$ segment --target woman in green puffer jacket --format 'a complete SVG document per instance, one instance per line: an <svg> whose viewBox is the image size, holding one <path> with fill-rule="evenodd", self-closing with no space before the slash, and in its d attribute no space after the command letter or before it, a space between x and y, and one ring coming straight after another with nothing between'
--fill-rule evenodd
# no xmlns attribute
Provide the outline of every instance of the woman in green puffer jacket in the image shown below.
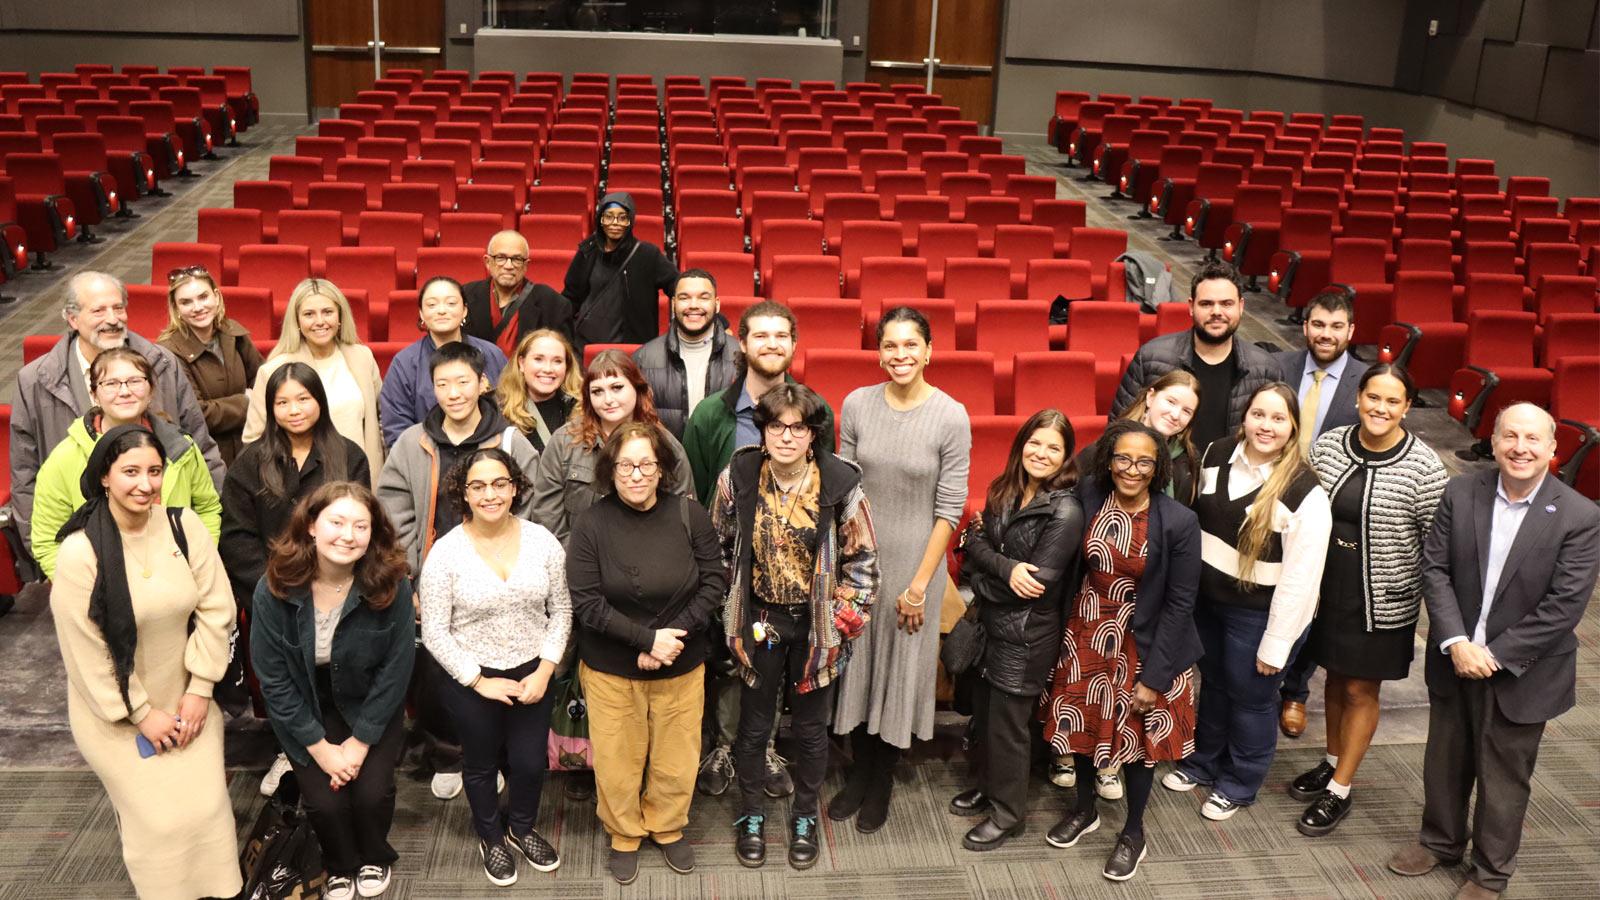
<svg viewBox="0 0 1600 900"><path fill-rule="evenodd" d="M53 578L59 543L57 532L84 501L78 482L99 436L117 425L142 424L151 429L169 452L162 484L162 505L192 508L215 540L220 532L221 501L204 458L193 439L160 414L149 414L153 373L147 360L140 354L124 347L101 351L88 368L88 385L93 407L69 427L66 437L49 453L38 474L31 532L34 554L46 577Z"/></svg>

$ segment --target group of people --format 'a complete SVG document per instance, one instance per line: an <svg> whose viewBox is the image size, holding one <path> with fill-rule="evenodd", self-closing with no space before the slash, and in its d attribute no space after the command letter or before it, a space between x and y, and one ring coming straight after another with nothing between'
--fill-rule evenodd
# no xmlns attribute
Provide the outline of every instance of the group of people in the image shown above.
<svg viewBox="0 0 1600 900"><path fill-rule="evenodd" d="M971 432L965 408L940 389L929 321L912 307L886 309L875 328L883 382L850 392L839 411L789 376L802 324L784 304L761 301L727 324L709 272L678 271L631 233L631 200L608 194L561 292L525 281L527 243L512 232L494 236L480 283L433 278L418 291L420 338L381 376L338 286L309 278L292 293L278 345L265 361L226 311L217 278L193 267L170 274L168 327L155 344L128 332L125 289L110 275L83 272L70 281L63 342L19 375L11 458L17 520L46 577L66 665L72 733L118 809L125 861L140 897L231 897L241 888L213 689L233 659L247 661L283 756L268 781L292 771L322 847L330 898L380 896L391 880L395 771L408 744L420 746L441 800L465 792L486 878L498 886L560 866L559 849L538 830L556 696L582 692L596 814L610 838L609 874L632 883L646 841L679 873L696 867L685 833L694 794L739 790L731 840L742 865L765 864L771 798L794 794L781 826L791 867L817 863L821 814L871 834L887 822L900 757L933 734L942 608L958 598L945 561L953 540L985 641L979 662L960 677L974 699L974 780L949 811L979 819L962 841L970 851L995 849L1022 832L1034 758L1077 797L1045 840L1066 849L1100 827L1099 799L1120 795L1127 811L1103 868L1108 879L1130 879L1148 852L1143 817L1162 761L1168 790L1207 789L1202 815L1221 822L1256 801L1274 754L1286 670L1327 668L1327 759L1292 782L1305 835L1329 834L1351 810L1353 781L1377 725L1381 682L1406 677L1421 605L1430 610L1426 669L1432 702L1423 830L1389 865L1409 875L1464 858L1470 790L1481 791L1465 897L1494 896L1511 876L1542 723L1573 705L1577 624L1596 580L1600 512L1548 473L1554 422L1534 406L1508 407L1494 427L1496 468L1450 480L1439 458L1403 424L1417 391L1401 366L1363 364L1348 353L1352 308L1344 293L1323 293L1307 309L1305 350L1274 356L1236 337L1243 310L1236 272L1208 263L1191 284L1192 330L1154 339L1132 359L1105 434L1083 448L1059 410L1033 413L965 529ZM846 747L843 788L822 801L832 739ZM581 365L577 345L648 337L633 355L608 348ZM669 328L656 336L656 291L670 293ZM787 710L789 760L773 742Z"/></svg>

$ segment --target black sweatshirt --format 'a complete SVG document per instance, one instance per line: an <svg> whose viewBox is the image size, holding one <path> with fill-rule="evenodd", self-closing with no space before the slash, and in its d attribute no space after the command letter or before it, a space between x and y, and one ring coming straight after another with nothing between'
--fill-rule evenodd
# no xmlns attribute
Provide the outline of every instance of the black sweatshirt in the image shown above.
<svg viewBox="0 0 1600 900"><path fill-rule="evenodd" d="M719 541L706 511L696 502L662 491L649 511L637 511L612 493L576 517L567 547L568 586L579 629L579 656L585 664L599 672L642 680L676 677L703 663L708 651L707 625L711 615L725 600L727 585ZM673 664L654 671L642 671L637 664L639 653L651 650L657 628L685 629L684 650Z"/></svg>

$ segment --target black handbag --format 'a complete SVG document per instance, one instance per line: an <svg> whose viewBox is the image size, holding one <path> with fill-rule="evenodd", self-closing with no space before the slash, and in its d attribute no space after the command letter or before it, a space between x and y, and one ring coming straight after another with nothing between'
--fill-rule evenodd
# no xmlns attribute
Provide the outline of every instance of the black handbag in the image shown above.
<svg viewBox="0 0 1600 900"><path fill-rule="evenodd" d="M972 670L981 662L986 647L987 635L979 615L980 602L975 598L972 604L944 637L940 651L940 658L948 675L954 677Z"/></svg>
<svg viewBox="0 0 1600 900"><path fill-rule="evenodd" d="M285 777L277 793L268 799L241 850L240 863L245 886L241 895L249 900L321 900L326 894L326 881L319 841L307 817L298 805L299 791L294 777Z"/></svg>

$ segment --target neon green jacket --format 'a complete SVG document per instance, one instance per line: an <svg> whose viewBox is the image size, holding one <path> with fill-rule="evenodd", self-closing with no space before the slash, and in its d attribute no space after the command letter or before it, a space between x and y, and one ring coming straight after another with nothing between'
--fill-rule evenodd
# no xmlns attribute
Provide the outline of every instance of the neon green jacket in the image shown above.
<svg viewBox="0 0 1600 900"><path fill-rule="evenodd" d="M91 434L83 416L69 426L66 437L48 455L38 472L34 511L30 524L34 556L47 578L53 578L59 543L55 535L75 510L85 503L78 484L99 435ZM221 502L204 457L195 442L176 426L155 415L148 422L168 454L162 485L162 500L165 506L189 507L197 514L214 540L220 535Z"/></svg>

